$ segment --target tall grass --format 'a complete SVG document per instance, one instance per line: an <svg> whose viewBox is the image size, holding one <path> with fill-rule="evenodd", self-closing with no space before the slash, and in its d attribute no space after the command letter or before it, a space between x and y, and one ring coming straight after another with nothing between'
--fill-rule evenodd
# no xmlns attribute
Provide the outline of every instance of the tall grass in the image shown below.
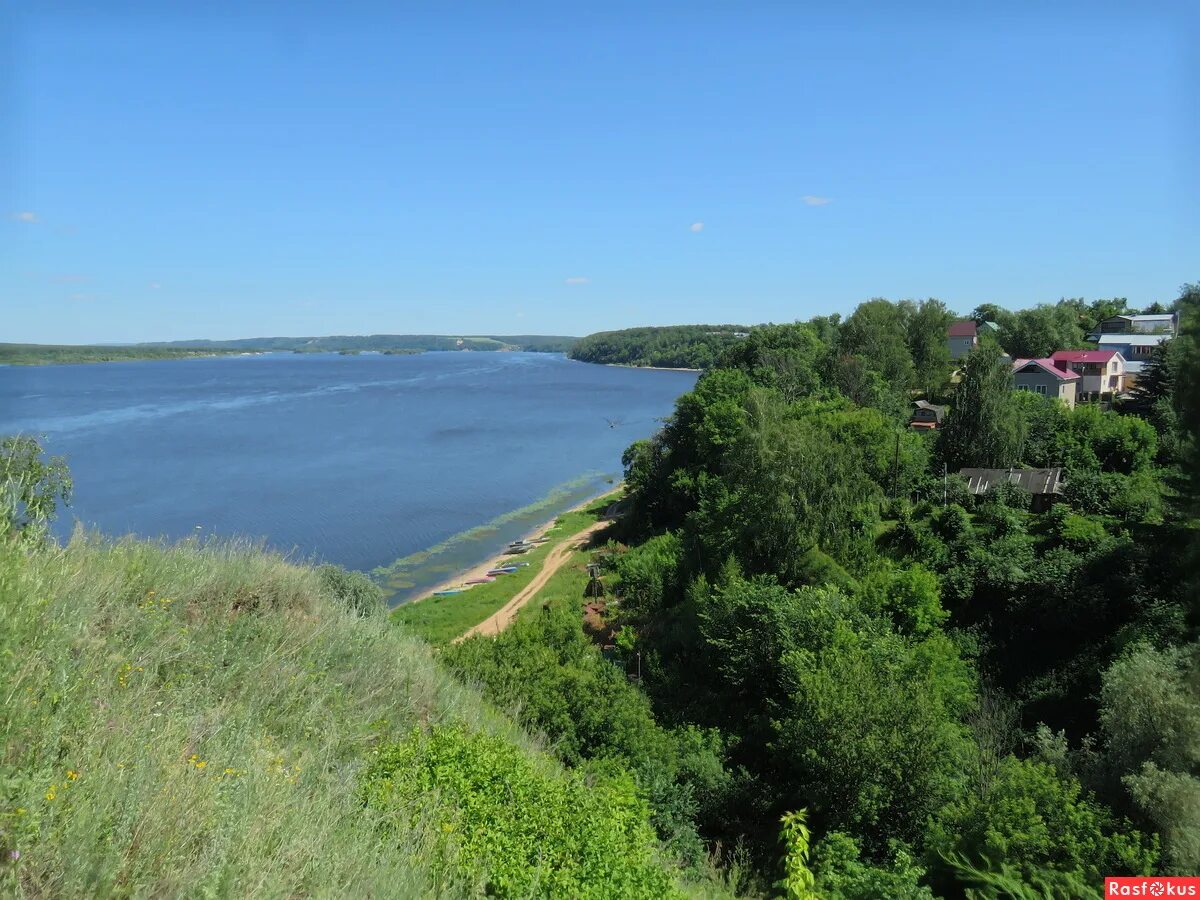
<svg viewBox="0 0 1200 900"><path fill-rule="evenodd" d="M433 893L425 864L429 839L420 828L382 840L375 818L357 799L356 781L373 745L420 725L447 723L500 734L529 751L529 739L438 668L426 646L377 616L362 617L324 592L316 573L254 548L232 545L164 547L136 541L109 543L79 534L69 545L29 551L0 540L0 734L4 738L0 772L0 892L28 896L423 896ZM538 765L553 767L540 753Z"/></svg>

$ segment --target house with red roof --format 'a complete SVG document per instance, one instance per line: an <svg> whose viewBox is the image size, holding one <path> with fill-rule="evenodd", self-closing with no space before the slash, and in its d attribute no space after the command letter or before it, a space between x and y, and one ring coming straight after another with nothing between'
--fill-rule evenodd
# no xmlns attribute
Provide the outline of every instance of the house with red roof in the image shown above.
<svg viewBox="0 0 1200 900"><path fill-rule="evenodd" d="M1060 368L1052 358L1017 359L1012 364L1015 389L1030 391L1044 396L1055 397L1071 408L1075 406L1077 389L1081 376L1076 373L1065 363Z"/></svg>
<svg viewBox="0 0 1200 900"><path fill-rule="evenodd" d="M1112 349L1094 350L1057 350L1051 357L1056 367L1069 369L1081 377L1077 388L1077 400L1081 402L1107 400L1124 392L1126 385L1126 360L1120 352Z"/></svg>
<svg viewBox="0 0 1200 900"><path fill-rule="evenodd" d="M979 344L978 328L975 322L971 320L953 322L947 329L947 337L951 360L958 360L963 358Z"/></svg>

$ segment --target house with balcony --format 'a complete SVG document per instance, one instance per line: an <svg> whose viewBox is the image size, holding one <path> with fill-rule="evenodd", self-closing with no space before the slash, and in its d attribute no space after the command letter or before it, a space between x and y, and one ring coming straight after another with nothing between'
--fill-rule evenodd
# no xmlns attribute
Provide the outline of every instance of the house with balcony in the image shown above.
<svg viewBox="0 0 1200 900"><path fill-rule="evenodd" d="M1125 388L1130 390L1159 345L1173 337L1173 332L1165 332L1157 334L1139 333L1111 333L1099 335L1097 342L1099 349L1119 352L1125 361Z"/></svg>
<svg viewBox="0 0 1200 900"><path fill-rule="evenodd" d="M1075 399L1080 402L1092 402L1111 399L1125 391L1125 359L1119 351L1109 350L1060 350L1051 355L1051 359L1057 368L1070 370L1080 376Z"/></svg>
<svg viewBox="0 0 1200 900"><path fill-rule="evenodd" d="M1082 377L1065 365L1060 368L1051 358L1017 359L1012 364L1015 388L1058 399L1070 408L1075 407L1077 387Z"/></svg>

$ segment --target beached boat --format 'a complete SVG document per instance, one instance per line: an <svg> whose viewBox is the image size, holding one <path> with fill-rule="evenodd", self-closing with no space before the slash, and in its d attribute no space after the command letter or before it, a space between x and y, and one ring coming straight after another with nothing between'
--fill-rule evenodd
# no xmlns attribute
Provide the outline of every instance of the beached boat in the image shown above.
<svg viewBox="0 0 1200 900"><path fill-rule="evenodd" d="M439 596L453 595L466 592L467 588L453 588L433 592L433 596Z"/></svg>
<svg viewBox="0 0 1200 900"><path fill-rule="evenodd" d="M494 576L511 574L517 571L517 567L508 567L489 570L486 574L490 576Z"/></svg>
<svg viewBox="0 0 1200 900"><path fill-rule="evenodd" d="M495 577L480 577L482 578L469 579L463 583L469 585L490 583L495 581Z"/></svg>

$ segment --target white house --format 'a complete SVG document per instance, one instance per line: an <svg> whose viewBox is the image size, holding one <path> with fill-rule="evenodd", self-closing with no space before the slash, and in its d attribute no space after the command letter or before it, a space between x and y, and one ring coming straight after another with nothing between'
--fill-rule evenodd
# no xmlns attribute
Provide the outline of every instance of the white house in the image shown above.
<svg viewBox="0 0 1200 900"><path fill-rule="evenodd" d="M1093 401L1110 398L1125 391L1126 361L1120 352L1110 349L1106 350L1058 350L1050 357L1058 368L1066 367L1080 376L1080 381L1077 387L1077 401Z"/></svg>

